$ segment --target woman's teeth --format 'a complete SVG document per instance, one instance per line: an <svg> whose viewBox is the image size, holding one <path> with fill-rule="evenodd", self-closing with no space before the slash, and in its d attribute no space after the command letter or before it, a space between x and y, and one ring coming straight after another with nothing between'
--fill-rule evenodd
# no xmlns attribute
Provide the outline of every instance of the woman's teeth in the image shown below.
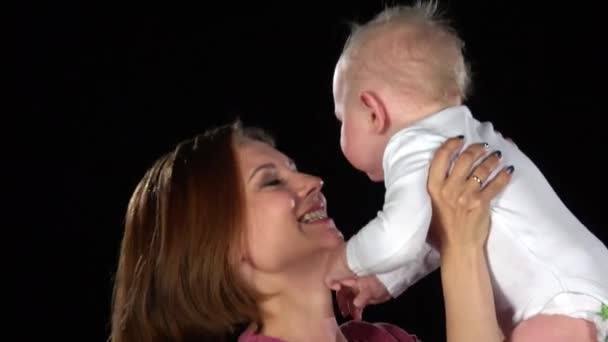
<svg viewBox="0 0 608 342"><path fill-rule="evenodd" d="M327 218L327 217L326 213L322 210L315 210L317 211L310 212L304 215L300 221L304 223L310 223L319 220Z"/></svg>

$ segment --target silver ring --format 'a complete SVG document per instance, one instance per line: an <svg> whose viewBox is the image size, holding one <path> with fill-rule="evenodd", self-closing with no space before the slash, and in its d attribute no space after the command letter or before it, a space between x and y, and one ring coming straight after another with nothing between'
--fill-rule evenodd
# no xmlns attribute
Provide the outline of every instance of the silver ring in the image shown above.
<svg viewBox="0 0 608 342"><path fill-rule="evenodd" d="M471 178L477 182L479 184L480 188L482 187L483 183L481 179L477 176L476 175L472 175L472 177Z"/></svg>

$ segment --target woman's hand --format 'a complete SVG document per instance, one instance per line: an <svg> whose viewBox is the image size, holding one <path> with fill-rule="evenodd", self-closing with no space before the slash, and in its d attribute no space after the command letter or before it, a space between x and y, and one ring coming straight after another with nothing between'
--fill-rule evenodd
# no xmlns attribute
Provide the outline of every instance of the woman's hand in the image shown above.
<svg viewBox="0 0 608 342"><path fill-rule="evenodd" d="M462 139L454 138L447 141L438 149L430 166L427 186L433 206L433 216L431 226L431 239L440 251L441 263L441 275L445 305L447 342L483 341L487 342L502 341L503 337L497 322L492 288L484 249L490 226L490 201L507 186L513 171L512 166L500 171L494 179L488 180L489 176L499 163L500 155L495 152L486 157L489 147L484 144L472 144L457 157L450 172L453 157L462 146Z"/></svg>
<svg viewBox="0 0 608 342"><path fill-rule="evenodd" d="M489 205L491 200L506 187L509 181L513 168L506 168L497 174L493 180L487 180L490 175L498 165L500 160L500 152L494 152L488 155L488 146L484 144L473 144L463 151L454 162L452 171L448 174L452 159L462 146L462 139L452 138L447 141L438 149L430 166L427 187L432 202L433 212L431 227L431 236L441 252L454 248L461 249L471 247L483 247L487 238L490 224L490 214Z"/></svg>

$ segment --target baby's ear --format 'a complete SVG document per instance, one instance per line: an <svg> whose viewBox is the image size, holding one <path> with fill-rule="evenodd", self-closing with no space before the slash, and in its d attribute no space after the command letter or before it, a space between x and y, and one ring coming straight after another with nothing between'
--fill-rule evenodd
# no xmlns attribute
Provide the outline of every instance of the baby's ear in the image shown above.
<svg viewBox="0 0 608 342"><path fill-rule="evenodd" d="M375 92L371 91L365 91L360 94L360 100L363 106L367 109L369 114L368 118L372 131L377 134L384 134L388 129L390 124L387 110L385 105L381 98Z"/></svg>

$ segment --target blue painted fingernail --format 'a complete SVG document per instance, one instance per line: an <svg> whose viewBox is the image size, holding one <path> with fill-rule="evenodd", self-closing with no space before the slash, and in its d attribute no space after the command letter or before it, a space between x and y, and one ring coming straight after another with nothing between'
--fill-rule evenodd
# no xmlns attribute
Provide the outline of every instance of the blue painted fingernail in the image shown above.
<svg viewBox="0 0 608 342"><path fill-rule="evenodd" d="M508 172L506 173L512 174L514 171L514 166L512 165L508 167L507 167L506 171Z"/></svg>
<svg viewBox="0 0 608 342"><path fill-rule="evenodd" d="M502 154L500 150L496 150L498 151L493 152L494 156L495 154L497 158L501 158L502 156Z"/></svg>
<svg viewBox="0 0 608 342"><path fill-rule="evenodd" d="M464 135L459 135L455 137L458 139L464 139Z"/></svg>
<svg viewBox="0 0 608 342"><path fill-rule="evenodd" d="M489 148L489 144L487 143L483 143L484 148L487 149Z"/></svg>

